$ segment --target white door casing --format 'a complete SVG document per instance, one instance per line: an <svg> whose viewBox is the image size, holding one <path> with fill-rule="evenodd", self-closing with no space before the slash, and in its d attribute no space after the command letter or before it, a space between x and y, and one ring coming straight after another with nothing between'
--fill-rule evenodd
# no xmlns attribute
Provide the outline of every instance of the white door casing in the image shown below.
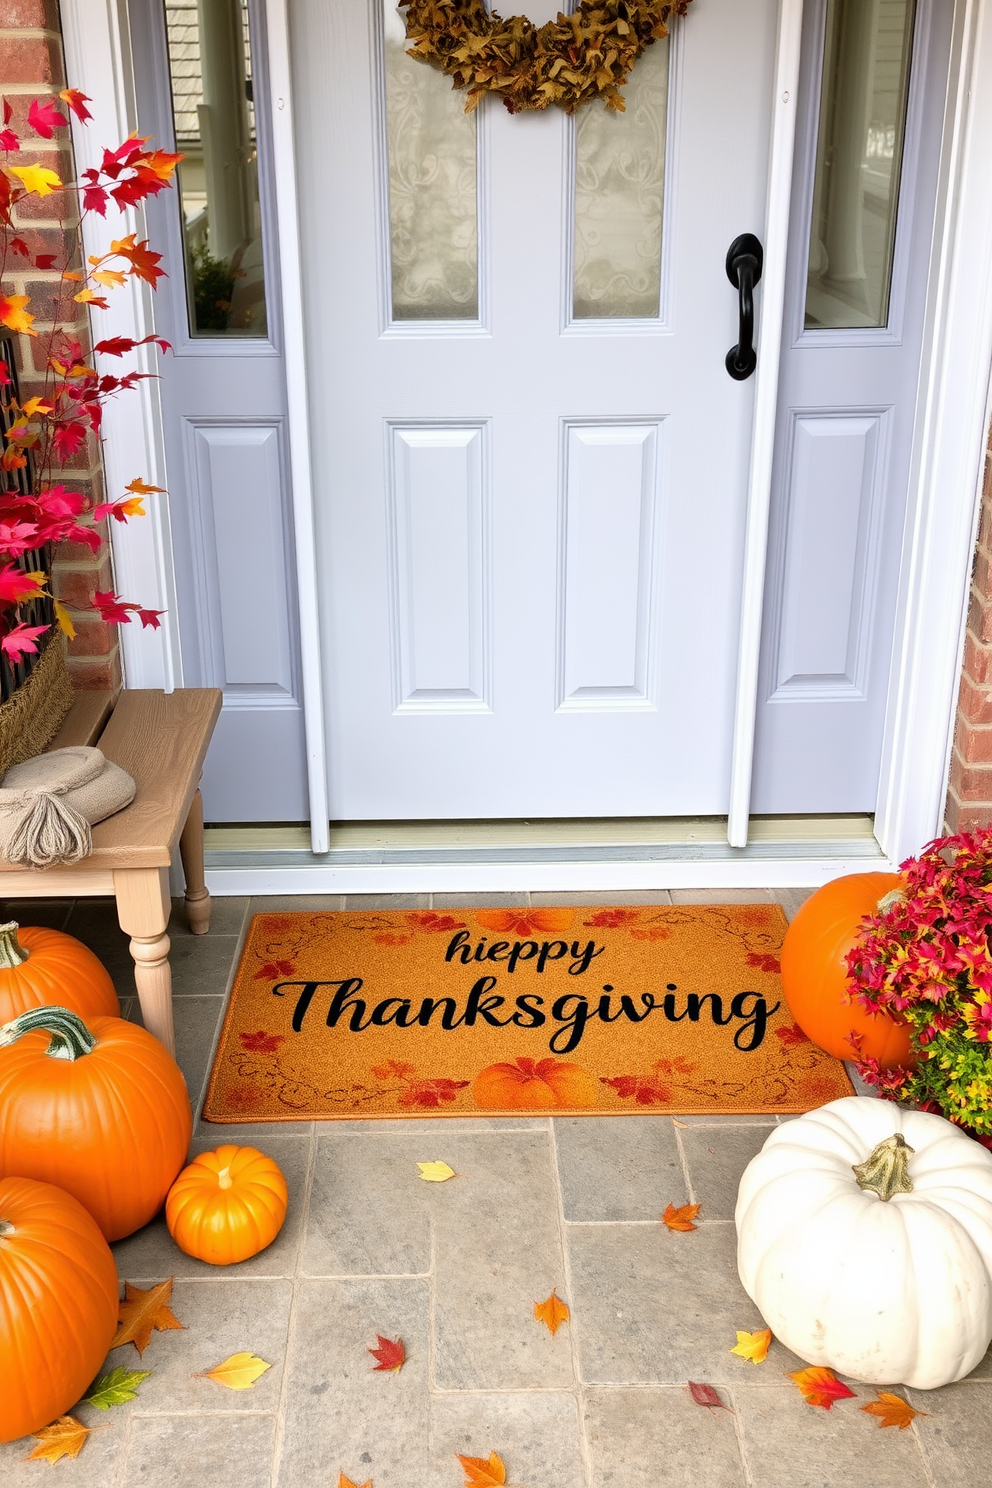
<svg viewBox="0 0 992 1488"><path fill-rule="evenodd" d="M334 11L305 3L293 13L302 178L323 183L303 201L304 280L310 316L311 411L323 432L314 465L319 563L325 586L324 640L331 815L345 819L722 814L727 808L753 383L731 381L723 360L737 337L737 303L723 261L738 233L763 229L776 20L774 0L755 7L741 31L721 0L706 0L673 27L661 321L568 321L571 121L558 111L511 117L492 99L481 110L479 231L483 282L479 325L383 321L384 277L388 273L377 7L350 0ZM324 86L333 56L340 87ZM447 80L428 71L426 83L447 91Z"/></svg>

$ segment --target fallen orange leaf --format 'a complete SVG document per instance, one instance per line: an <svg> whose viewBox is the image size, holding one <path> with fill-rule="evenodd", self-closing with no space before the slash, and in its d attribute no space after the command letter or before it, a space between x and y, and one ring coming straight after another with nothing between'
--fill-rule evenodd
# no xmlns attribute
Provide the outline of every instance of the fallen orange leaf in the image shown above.
<svg viewBox="0 0 992 1488"><path fill-rule="evenodd" d="M906 1429L917 1415L926 1415L927 1413L917 1411L903 1398L889 1392L879 1391L876 1400L862 1407L861 1411L878 1417L880 1428L897 1426L902 1430Z"/></svg>
<svg viewBox="0 0 992 1488"><path fill-rule="evenodd" d="M150 1342L153 1329L160 1331L184 1328L167 1305L171 1297L173 1278L169 1279L147 1290L143 1290L129 1283L125 1282L125 1300L119 1304L119 1328L110 1345L111 1349L133 1342L140 1355Z"/></svg>
<svg viewBox="0 0 992 1488"><path fill-rule="evenodd" d="M382 1371L399 1371L406 1359L405 1349L402 1339L392 1341L377 1334L378 1348L371 1348L367 1350L378 1362L374 1367L373 1372Z"/></svg>
<svg viewBox="0 0 992 1488"><path fill-rule="evenodd" d="M677 1208L669 1202L662 1217L663 1223L668 1227L670 1231L687 1232L695 1230L699 1227L692 1222L698 1214L701 1208L701 1204L686 1204Z"/></svg>
<svg viewBox="0 0 992 1488"><path fill-rule="evenodd" d="M466 1474L465 1488L499 1488L506 1483L506 1470L501 1458L493 1451L488 1459L464 1456L456 1454L457 1458Z"/></svg>
<svg viewBox="0 0 992 1488"><path fill-rule="evenodd" d="M551 1296L541 1303L534 1303L534 1316L536 1320L545 1324L554 1337L560 1325L570 1320L570 1312L567 1304L557 1297L556 1290L553 1290Z"/></svg>
<svg viewBox="0 0 992 1488"><path fill-rule="evenodd" d="M830 1368L811 1366L790 1374L808 1404L829 1410L837 1400L855 1397L855 1393L839 1380Z"/></svg>
<svg viewBox="0 0 992 1488"><path fill-rule="evenodd" d="M772 1338L771 1329L765 1329L754 1332L750 1332L737 1330L737 1343L735 1347L731 1348L730 1352L757 1364L765 1361Z"/></svg>
<svg viewBox="0 0 992 1488"><path fill-rule="evenodd" d="M46 1460L53 1464L65 1456L74 1459L78 1456L92 1428L88 1428L70 1416L64 1415L56 1421L33 1435L39 1443L23 1460Z"/></svg>
<svg viewBox="0 0 992 1488"><path fill-rule="evenodd" d="M339 1479L338 1488L373 1488L371 1479L360 1485L356 1484L341 1471L339 1475Z"/></svg>

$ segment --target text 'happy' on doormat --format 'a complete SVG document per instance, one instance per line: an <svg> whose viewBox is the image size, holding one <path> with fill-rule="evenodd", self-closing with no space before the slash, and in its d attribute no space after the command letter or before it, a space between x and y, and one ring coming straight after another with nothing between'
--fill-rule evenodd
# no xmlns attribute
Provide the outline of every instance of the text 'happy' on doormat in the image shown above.
<svg viewBox="0 0 992 1488"><path fill-rule="evenodd" d="M852 1091L843 1065L816 1048L793 1022L782 995L778 957L787 923L778 905L693 906L262 913L251 921L211 1074L204 1116L214 1122L437 1116L557 1111L575 1114L801 1112Z"/></svg>

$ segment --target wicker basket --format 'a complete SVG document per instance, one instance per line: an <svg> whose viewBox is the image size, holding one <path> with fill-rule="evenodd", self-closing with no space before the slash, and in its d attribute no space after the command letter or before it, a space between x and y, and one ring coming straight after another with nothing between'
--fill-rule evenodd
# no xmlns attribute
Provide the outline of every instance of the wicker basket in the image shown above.
<svg viewBox="0 0 992 1488"><path fill-rule="evenodd" d="M73 694L66 659L64 636L56 628L43 648L38 661L25 682L0 707L0 777L12 766L33 757L45 750L57 733L72 706Z"/></svg>

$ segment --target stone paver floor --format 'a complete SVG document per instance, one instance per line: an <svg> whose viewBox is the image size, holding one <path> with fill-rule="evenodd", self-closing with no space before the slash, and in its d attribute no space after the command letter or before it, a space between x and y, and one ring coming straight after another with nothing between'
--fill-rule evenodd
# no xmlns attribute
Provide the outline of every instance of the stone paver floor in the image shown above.
<svg viewBox="0 0 992 1488"><path fill-rule="evenodd" d="M453 1456L499 1453L518 1488L847 1488L968 1488L988 1482L992 1447L992 1356L958 1386L909 1397L923 1415L908 1430L883 1429L857 1408L874 1394L866 1387L828 1412L806 1406L784 1372L802 1365L778 1343L758 1368L730 1353L736 1330L763 1326L737 1280L733 1210L739 1177L776 1118L641 1118L465 1119L194 1127L194 1150L232 1140L260 1145L281 1164L291 1189L288 1221L274 1245L248 1263L220 1272L176 1250L160 1220L114 1247L120 1276L145 1287L174 1274L173 1308L186 1330L155 1333L142 1361L131 1347L115 1351L106 1365L153 1369L135 1401L105 1414L85 1406L76 1412L94 1431L77 1461L57 1464L59 1481L87 1488L337 1488L339 1473L374 1488L461 1488L464 1479ZM178 1057L197 1110L248 915L264 908L344 908L344 899L216 900L210 937L191 938L179 909L172 926ZM9 904L6 916L65 928L92 946L112 970L128 1016L137 1016L128 952L111 901ZM244 1349L273 1365L252 1390L232 1393L195 1374ZM529 896L433 896L348 899L346 907L452 907L477 902L519 904ZM48 1465L22 1461L31 1442L0 1446L0 1483L6 1488L47 1481ZM377 1334L404 1339L409 1360L399 1374L375 1374L367 1350ZM573 1320L553 1337L533 1320L533 1305L554 1289L570 1304ZM777 900L793 913L803 892L686 893L672 894L677 901ZM665 1204L703 1203L698 1232L672 1235L658 1221ZM668 902L668 894L531 895L531 902ZM411 1181L415 1162L441 1158L467 1178L440 1186ZM732 1411L701 1409L687 1394L689 1378L713 1384Z"/></svg>

